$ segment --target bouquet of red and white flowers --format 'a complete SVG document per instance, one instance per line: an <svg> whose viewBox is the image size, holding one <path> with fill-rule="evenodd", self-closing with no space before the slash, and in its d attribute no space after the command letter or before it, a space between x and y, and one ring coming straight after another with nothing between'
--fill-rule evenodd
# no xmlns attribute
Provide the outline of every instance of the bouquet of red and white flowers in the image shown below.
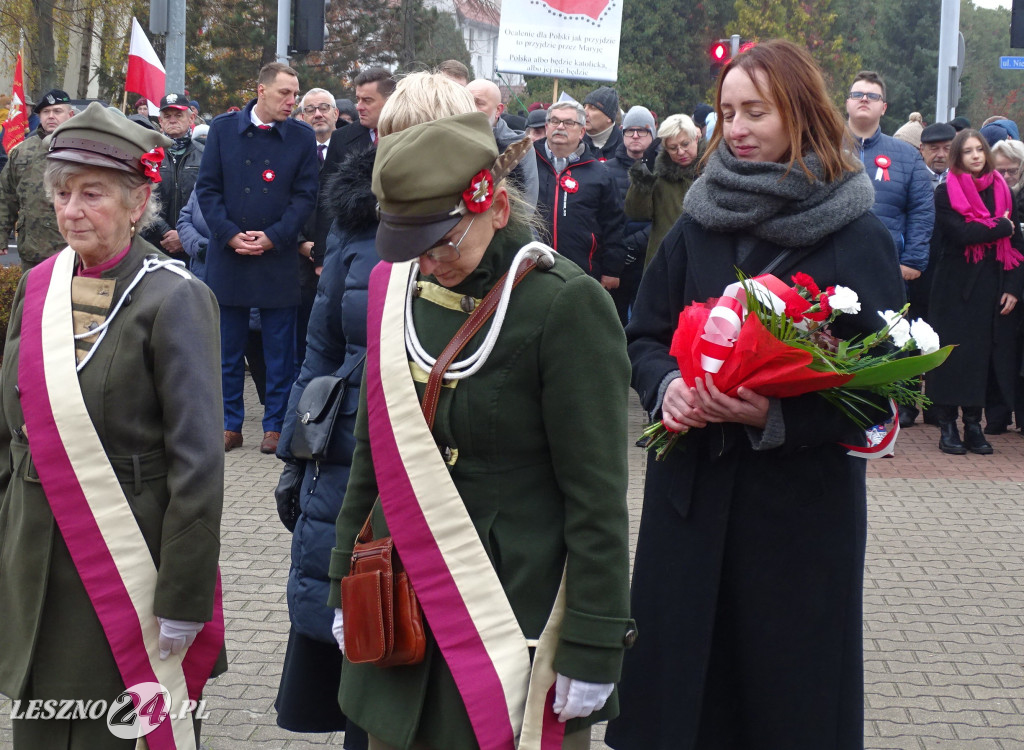
<svg viewBox="0 0 1024 750"><path fill-rule="evenodd" d="M688 305L681 313L669 352L678 360L682 380L692 388L697 379L711 373L718 390L734 398L741 386L766 397L780 398L818 392L865 430L873 424L864 409L875 407L864 393L882 396L896 403L925 407L929 402L916 386L918 376L940 365L948 356L953 346L940 347L937 334L924 320L906 321L907 305L901 311L878 311L885 326L865 337L843 341L833 336L829 327L839 314L858 314L862 307L855 291L839 285L821 290L810 275L799 273L792 277L793 288L769 274L752 278L743 278L726 288L721 298ZM657 421L644 430L638 444L662 459L681 436Z"/></svg>

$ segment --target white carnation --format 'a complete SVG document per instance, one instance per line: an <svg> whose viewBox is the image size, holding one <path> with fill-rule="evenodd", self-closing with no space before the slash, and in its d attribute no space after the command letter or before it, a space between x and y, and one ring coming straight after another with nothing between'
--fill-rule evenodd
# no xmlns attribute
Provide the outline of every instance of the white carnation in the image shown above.
<svg viewBox="0 0 1024 750"><path fill-rule="evenodd" d="M847 287L838 285L834 287L834 292L828 298L829 304L832 309L847 314L858 314L861 310L861 304L855 291Z"/></svg>
<svg viewBox="0 0 1024 750"><path fill-rule="evenodd" d="M899 312L887 310L883 312L878 310L878 314L886 321L886 325L889 326L889 335L892 339L897 347L902 348L908 343L911 338L910 324L905 320Z"/></svg>
<svg viewBox="0 0 1024 750"><path fill-rule="evenodd" d="M910 333L916 344L923 354L929 354L935 352L940 348L940 341L938 335L930 325L921 319L916 319L910 325Z"/></svg>

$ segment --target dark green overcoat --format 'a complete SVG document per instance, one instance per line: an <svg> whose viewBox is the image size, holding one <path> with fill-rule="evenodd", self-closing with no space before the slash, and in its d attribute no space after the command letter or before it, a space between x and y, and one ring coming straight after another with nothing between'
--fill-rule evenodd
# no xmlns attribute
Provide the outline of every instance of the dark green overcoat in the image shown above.
<svg viewBox="0 0 1024 750"><path fill-rule="evenodd" d="M513 291L508 313L493 352L480 372L441 391L434 431L437 441L458 451L451 473L527 639L536 639L547 621L567 562L567 609L555 655L554 669L567 676L596 683L618 682L627 633L633 629L628 607L627 424L629 369L623 332L608 294L574 264L559 256L552 271L534 271ZM478 747L452 676L431 636L425 660L420 665L384 669L344 662L340 692L341 709L368 733L400 748L409 748L415 739L439 750L471 750ZM507 269L518 249L530 240L527 234L506 228L495 237L477 269L452 291L442 290L440 304L421 295L413 301L413 315L423 348L436 357L468 316L459 306L463 295L481 298ZM337 525L337 545L331 556L332 606L339 606L339 579L348 572L353 541L375 502L377 487L368 440L365 389L356 424L357 443L348 487ZM617 714L615 693L604 709L585 719L568 722L567 733ZM374 510L374 535L388 534L379 505ZM464 349L464 357L477 348L487 327ZM424 383L416 383L421 399Z"/></svg>
<svg viewBox="0 0 1024 750"><path fill-rule="evenodd" d="M85 404L159 571L153 613L171 619L205 622L211 620L219 552L219 531L223 498L223 462L218 307L211 291L201 282L163 269L148 273L134 289L90 361L79 374ZM20 699L112 699L125 689L100 624L53 517L32 459L31 440L26 438L17 387L20 338L26 275L19 286L8 330L0 386L0 544L0 693ZM116 279L115 303L150 253L165 257L138 237L127 255L101 277ZM214 673L224 672L226 661L222 652Z"/></svg>

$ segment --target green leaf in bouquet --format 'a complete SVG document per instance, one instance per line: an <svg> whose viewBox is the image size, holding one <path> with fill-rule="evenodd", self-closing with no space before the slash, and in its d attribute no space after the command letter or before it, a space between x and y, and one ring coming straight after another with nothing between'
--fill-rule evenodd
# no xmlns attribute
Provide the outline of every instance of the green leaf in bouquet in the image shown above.
<svg viewBox="0 0 1024 750"><path fill-rule="evenodd" d="M931 353L889 360L857 370L852 380L845 384L844 388L868 388L910 379L936 368L944 362L953 349L953 345L949 345Z"/></svg>

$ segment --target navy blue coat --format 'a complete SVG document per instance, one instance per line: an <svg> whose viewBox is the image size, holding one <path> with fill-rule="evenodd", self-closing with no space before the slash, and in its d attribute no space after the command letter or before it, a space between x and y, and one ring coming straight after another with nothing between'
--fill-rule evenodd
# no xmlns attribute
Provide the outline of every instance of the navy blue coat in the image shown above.
<svg viewBox="0 0 1024 750"><path fill-rule="evenodd" d="M935 219L934 190L931 180L932 174L918 151L908 144L882 133L880 129L872 136L865 139L857 138L859 154L868 176L872 178L876 196L872 211L882 222L890 232L896 245L900 264L923 272L928 265L930 242ZM892 163L888 168L889 181L877 177L879 169L875 161L880 154L889 157Z"/></svg>
<svg viewBox="0 0 1024 750"><path fill-rule="evenodd" d="M313 130L306 123L291 119L276 123L272 129L263 132L252 124L250 114L255 104L254 99L242 111L218 116L210 127L196 188L200 208L211 230L205 279L223 306L267 307L285 307L299 304L297 241L300 230L315 208L318 188L318 159ZM252 230L265 231L274 248L258 256L241 255L226 244L235 234Z"/></svg>
<svg viewBox="0 0 1024 750"><path fill-rule="evenodd" d="M290 460L289 446L295 429L297 401L312 378L327 374L347 375L348 388L336 426L335 440L347 440L349 458L341 463L307 462L300 494L300 514L293 533L291 566L287 586L287 597L292 627L300 634L327 643L334 643L331 628L334 611L326 606L330 582L328 568L335 541L335 525L347 485L354 440L353 435L366 347L367 286L371 270L380 260L375 250L376 200L370 189L374 151L357 154L341 164L326 186L322 209L338 219L327 239L328 249L308 326L306 354L299 376L292 388L277 455Z"/></svg>

